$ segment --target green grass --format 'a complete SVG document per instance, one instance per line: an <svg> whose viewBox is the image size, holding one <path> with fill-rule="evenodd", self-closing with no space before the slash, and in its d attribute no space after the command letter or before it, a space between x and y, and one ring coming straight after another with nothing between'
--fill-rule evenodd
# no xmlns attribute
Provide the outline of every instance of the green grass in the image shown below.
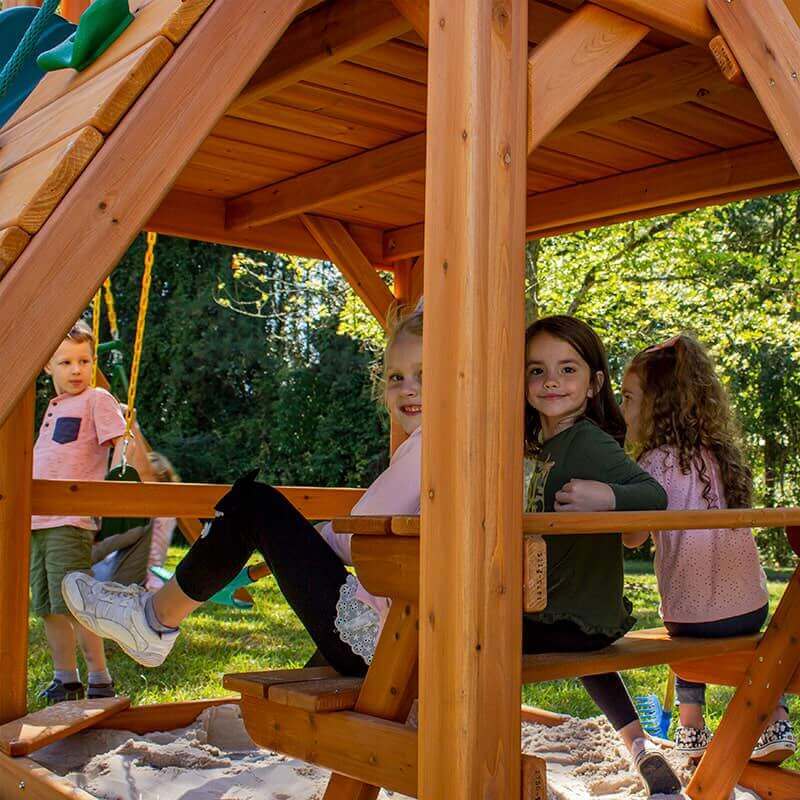
<svg viewBox="0 0 800 800"><path fill-rule="evenodd" d="M250 671L302 666L313 650L310 639L283 599L272 578L266 578L251 589L257 606L251 611L238 611L209 603L197 611L182 625L182 634L166 663L159 668L146 669L133 662L114 643L106 643L109 665L120 692L129 696L134 704L158 703L224 696L220 678L227 672ZM582 717L595 716L598 711L577 680L564 680L524 687L523 702L551 710ZM626 562L626 593L633 604L638 628L659 627L657 588L651 564L643 562ZM29 696L33 697L51 678L51 664L40 619L32 618L30 623ZM626 671L624 678L632 695L655 693L662 695L667 673L666 666ZM708 687L707 719L713 730L733 692L725 687ZM771 606L773 611L791 574L787 570L768 573ZM796 727L800 731L800 701L791 698L791 715ZM172 548L167 566L173 567L186 550ZM800 769L800 758L794 758L787 765Z"/></svg>

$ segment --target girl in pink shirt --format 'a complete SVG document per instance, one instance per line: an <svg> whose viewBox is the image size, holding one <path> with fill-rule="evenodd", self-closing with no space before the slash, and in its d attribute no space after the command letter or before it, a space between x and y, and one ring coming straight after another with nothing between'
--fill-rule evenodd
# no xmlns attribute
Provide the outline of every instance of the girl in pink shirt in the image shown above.
<svg viewBox="0 0 800 800"><path fill-rule="evenodd" d="M627 438L641 465L667 490L669 510L743 508L751 505L752 477L739 446L739 435L726 393L703 346L690 336L680 335L638 353L627 369L622 386L622 409L627 425ZM660 613L671 636L726 637L758 632L769 614L766 580L751 529L716 529L691 531L676 530L624 535L625 545L637 548L651 535L655 545L655 568L661 599ZM701 757L712 737L704 721L705 685L676 678L676 691L681 719L675 737L677 750L693 758ZM783 697L753 751L753 760L781 761L793 753L796 746Z"/></svg>
<svg viewBox="0 0 800 800"><path fill-rule="evenodd" d="M178 626L185 617L238 576L254 551L259 550L285 597L306 628L318 650L309 665L330 664L342 675L365 675L388 610L389 600L371 596L345 567L351 563L349 536L334 535L329 523L317 529L275 488L255 481L256 471L239 479L217 505L216 516L177 567L174 577L155 594L136 586L124 587L74 572L66 577L61 587L68 606L83 625L99 635L116 640L127 654L145 666L159 666L168 655L178 634ZM384 359L386 385L385 399L392 415L409 437L394 453L388 468L373 483L352 510L353 515L419 514L420 502L422 394L422 313L417 311L399 323L391 336Z"/></svg>

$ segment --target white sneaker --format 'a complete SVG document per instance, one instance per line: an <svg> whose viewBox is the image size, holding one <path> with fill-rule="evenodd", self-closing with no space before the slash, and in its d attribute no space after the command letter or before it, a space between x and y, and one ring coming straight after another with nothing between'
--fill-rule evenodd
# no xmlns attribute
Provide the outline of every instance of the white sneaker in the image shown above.
<svg viewBox="0 0 800 800"><path fill-rule="evenodd" d="M108 638L116 642L126 654L142 665L152 667L162 665L174 644L179 633L158 633L151 628L145 617L145 604L150 594L139 585L124 586L113 582L101 582L81 572L71 572L64 577L61 588L67 606L78 621L86 628L102 638Z"/></svg>

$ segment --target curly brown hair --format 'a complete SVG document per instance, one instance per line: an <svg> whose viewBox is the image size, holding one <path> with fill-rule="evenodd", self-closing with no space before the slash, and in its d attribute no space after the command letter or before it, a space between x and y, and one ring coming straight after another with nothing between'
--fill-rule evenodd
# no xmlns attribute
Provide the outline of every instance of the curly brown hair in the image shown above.
<svg viewBox="0 0 800 800"><path fill-rule="evenodd" d="M716 373L713 361L703 346L693 336L681 334L661 344L643 350L634 357L627 369L638 375L643 392L640 414L640 441L635 444L637 455L661 447L675 447L681 472L688 474L692 466L696 467L704 487L703 495L710 508L712 495L711 481L703 456L703 450L710 452L718 463L728 508L749 507L752 497L752 474L741 449L741 436L725 389Z"/></svg>

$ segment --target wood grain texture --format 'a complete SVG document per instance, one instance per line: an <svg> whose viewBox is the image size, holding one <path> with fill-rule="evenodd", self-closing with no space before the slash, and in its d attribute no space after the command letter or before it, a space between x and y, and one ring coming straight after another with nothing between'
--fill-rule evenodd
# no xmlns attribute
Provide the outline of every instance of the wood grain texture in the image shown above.
<svg viewBox="0 0 800 800"><path fill-rule="evenodd" d="M686 680L735 687L740 685L745 678L752 659L751 654L729 654L722 657L712 657L671 664L674 671ZM785 691L791 694L800 695L800 670L795 670Z"/></svg>
<svg viewBox="0 0 800 800"><path fill-rule="evenodd" d="M351 552L357 576L364 587L374 595L418 602L419 596L419 577L420 571L419 540L415 538L392 536L356 536L351 539Z"/></svg>
<svg viewBox="0 0 800 800"><path fill-rule="evenodd" d="M524 753L522 755L522 770L521 774L522 788L521 794L522 800L547 800L548 796L547 789L547 775L546 762L542 758Z"/></svg>
<svg viewBox="0 0 800 800"><path fill-rule="evenodd" d="M25 757L12 758L0 752L0 797L11 798L22 796L28 800L97 800L94 796L75 786L65 779L56 775L32 760Z"/></svg>
<svg viewBox="0 0 800 800"><path fill-rule="evenodd" d="M733 52L721 34L713 38L709 43L709 48L726 80L741 87L748 86L747 79Z"/></svg>
<svg viewBox="0 0 800 800"><path fill-rule="evenodd" d="M745 767L739 779L740 785L752 789L761 797L770 800L796 800L800 795L800 773L788 769L749 762Z"/></svg>
<svg viewBox="0 0 800 800"><path fill-rule="evenodd" d="M430 7L429 0L391 0L399 12L409 21L420 38L427 44L429 36L428 28L429 28Z"/></svg>
<svg viewBox="0 0 800 800"><path fill-rule="evenodd" d="M566 22L533 51L528 61L528 153L534 150L591 92L647 34L648 27L588 3L568 17Z"/></svg>
<svg viewBox="0 0 800 800"><path fill-rule="evenodd" d="M708 12L704 0L661 0L657 3L652 0L593 0L597 4L622 15L627 16L647 26L700 46L705 46L716 33L716 27Z"/></svg>
<svg viewBox="0 0 800 800"><path fill-rule="evenodd" d="M338 677L338 673L331 667L315 667L302 669L288 669L226 674L223 678L223 686L227 689L238 692L243 696L255 697L261 699L267 699L269 691L274 686L303 682L307 684L314 681L322 681Z"/></svg>
<svg viewBox="0 0 800 800"><path fill-rule="evenodd" d="M109 729L130 731L141 734L187 727L193 723L202 711L210 707L226 704L238 704L238 698L230 696L220 698L158 704L130 707L108 718L94 722L93 727L97 729Z"/></svg>
<svg viewBox="0 0 800 800"><path fill-rule="evenodd" d="M103 136L95 128L85 127L6 171L0 175L0 228L17 226L29 233L37 233L66 193L95 155L103 143ZM7 286L10 274L2 284Z"/></svg>
<svg viewBox="0 0 800 800"><path fill-rule="evenodd" d="M3 620L3 634L0 638L0 673L3 677L0 695L0 723L5 723L23 716L27 708L28 609L29 601L28 583L30 536L32 457L34 428L35 383L26 391L4 425L0 429L0 614Z"/></svg>
<svg viewBox="0 0 800 800"><path fill-rule="evenodd" d="M797 74L800 69L800 29L782 0L764 0L756 7L743 1L709 0L708 7L746 76L781 141L796 167L800 170L800 79Z"/></svg>
<svg viewBox="0 0 800 800"><path fill-rule="evenodd" d="M547 604L547 554L546 543L540 535L529 535L524 537L523 546L523 610L527 613L535 613L544 610Z"/></svg>
<svg viewBox="0 0 800 800"><path fill-rule="evenodd" d="M0 230L0 279L16 260L27 245L30 240L30 235L17 226Z"/></svg>
<svg viewBox="0 0 800 800"><path fill-rule="evenodd" d="M338 676L324 680L281 684L270 687L267 698L272 702L319 713L332 712L354 709L363 682L363 678L358 678Z"/></svg>
<svg viewBox="0 0 800 800"><path fill-rule="evenodd" d="M215 0L141 97L109 137L107 143L70 192L68 201L48 220L48 225L34 238L0 283L0 306L26 309L28 347L20 348L11 327L17 324L9 315L0 318L0 357L7 374L0 391L0 420L5 419L28 380L36 374L61 337L151 215L182 168L280 36L300 6L301 0L276 0L267 5L254 0ZM37 266L26 270L31 261Z"/></svg>

